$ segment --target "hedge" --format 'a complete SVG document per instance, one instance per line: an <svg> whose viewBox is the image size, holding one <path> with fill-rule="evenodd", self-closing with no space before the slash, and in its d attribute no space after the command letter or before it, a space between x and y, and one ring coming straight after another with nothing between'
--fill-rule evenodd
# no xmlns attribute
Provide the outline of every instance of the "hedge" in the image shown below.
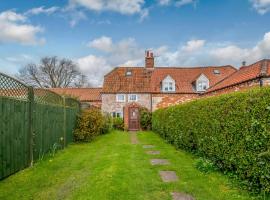
<svg viewBox="0 0 270 200"><path fill-rule="evenodd" d="M244 92L238 92L221 96L202 99L165 109L158 110L153 113L152 124L153 130L158 133L169 142L173 144L178 148L194 152L211 160L218 168L227 173L234 173L248 189L258 192L262 191L270 193L270 92L270 88L257 88Z"/></svg>

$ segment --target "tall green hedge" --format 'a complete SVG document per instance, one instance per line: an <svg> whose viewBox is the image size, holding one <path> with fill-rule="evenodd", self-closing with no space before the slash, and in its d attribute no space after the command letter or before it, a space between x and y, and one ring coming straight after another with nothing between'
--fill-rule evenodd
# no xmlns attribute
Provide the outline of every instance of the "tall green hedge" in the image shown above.
<svg viewBox="0 0 270 200"><path fill-rule="evenodd" d="M258 88L245 92L239 92L227 95L202 99L184 104L164 109L158 110L153 113L152 125L154 130L169 142L182 149L195 152L213 161L222 171L235 173L250 190L270 192L270 88Z"/></svg>

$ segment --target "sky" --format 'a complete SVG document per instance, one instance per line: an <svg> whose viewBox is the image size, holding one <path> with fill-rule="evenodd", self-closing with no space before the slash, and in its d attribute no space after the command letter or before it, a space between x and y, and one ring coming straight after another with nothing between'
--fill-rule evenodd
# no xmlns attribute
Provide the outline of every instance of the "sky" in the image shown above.
<svg viewBox="0 0 270 200"><path fill-rule="evenodd" d="M6 73L10 75L16 75L20 69L28 63L38 63L43 56L55 56L74 60L84 74L88 76L89 82L94 86L102 85L103 76L117 66L144 66L144 58L145 50L152 50L155 55L156 66L177 66L184 67L230 65L240 67L243 60L250 64L264 58L270 58L270 0L55 0L51 1L45 0L0 0L0 72Z"/></svg>

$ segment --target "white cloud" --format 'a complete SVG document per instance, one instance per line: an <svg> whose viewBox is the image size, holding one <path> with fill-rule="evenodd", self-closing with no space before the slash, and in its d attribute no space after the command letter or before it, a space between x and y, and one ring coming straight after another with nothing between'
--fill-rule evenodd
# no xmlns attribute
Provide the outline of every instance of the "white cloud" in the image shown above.
<svg viewBox="0 0 270 200"><path fill-rule="evenodd" d="M89 45L87 46L95 48L99 50L107 52L111 52L113 48L112 45L113 45L112 43L112 39L108 37L104 36L103 36L100 38L95 39L87 44Z"/></svg>
<svg viewBox="0 0 270 200"><path fill-rule="evenodd" d="M205 42L205 40L192 40L188 41L186 45L182 47L182 50L188 52L192 52L196 51L200 49L204 46Z"/></svg>
<svg viewBox="0 0 270 200"><path fill-rule="evenodd" d="M87 18L87 17L83 11L73 11L68 14L70 18L70 22L69 23L71 27L75 27L78 23L78 22L82 20L86 20Z"/></svg>
<svg viewBox="0 0 270 200"><path fill-rule="evenodd" d="M29 10L24 14L27 15L34 15L45 14L50 15L54 13L59 10L59 7L54 7L56 6L48 8L44 8L44 6L40 6L42 7L33 8Z"/></svg>
<svg viewBox="0 0 270 200"><path fill-rule="evenodd" d="M270 0L250 0L253 6L253 7L259 14L264 15L266 13L270 11Z"/></svg>
<svg viewBox="0 0 270 200"><path fill-rule="evenodd" d="M43 30L42 28L38 26L34 26L26 23L27 18L23 15L17 13L13 11L5 11L1 13L0 14L0 42L13 42L22 44L27 45L31 45L42 44L46 41L43 39L37 38L37 34L44 31Z"/></svg>
<svg viewBox="0 0 270 200"><path fill-rule="evenodd" d="M250 63L257 61L257 60L270 57L270 32L269 32L265 34L263 39L257 43L254 47L250 48L243 48L233 45L228 46L221 48L214 49L210 51L210 56L213 56L214 59L219 61L220 62L224 63L226 62L234 64L238 64L242 61L246 60L249 64Z"/></svg>
<svg viewBox="0 0 270 200"><path fill-rule="evenodd" d="M69 0L69 8L74 8L80 6L88 9L91 10L100 12L105 11L111 11L119 13L126 15L130 15L137 14L141 15L141 20L148 16L148 9L144 8L143 8L145 1L146 0L130 0L126 1L120 0Z"/></svg>
<svg viewBox="0 0 270 200"><path fill-rule="evenodd" d="M71 6L75 6L77 5L85 7L91 10L100 11L105 11L107 10L122 13L120 14L125 14L132 15L130 14L140 13L142 9L143 4L145 3L144 0L130 0L126 1L118 0L70 0L70 4Z"/></svg>
<svg viewBox="0 0 270 200"><path fill-rule="evenodd" d="M104 74L105 74L110 71L111 67L107 62L105 58L96 56L94 55L90 55L77 59L78 64L83 74L87 75L88 78L91 84L92 85L97 86L101 86Z"/></svg>
<svg viewBox="0 0 270 200"><path fill-rule="evenodd" d="M197 0L175 0L177 1L171 0L158 0L159 5L164 6L174 5L175 6L180 7L191 4L195 5Z"/></svg>

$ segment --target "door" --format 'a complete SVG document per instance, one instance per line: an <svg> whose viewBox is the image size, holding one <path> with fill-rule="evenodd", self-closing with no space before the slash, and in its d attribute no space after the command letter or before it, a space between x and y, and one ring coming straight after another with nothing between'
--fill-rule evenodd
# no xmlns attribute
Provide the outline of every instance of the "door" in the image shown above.
<svg viewBox="0 0 270 200"><path fill-rule="evenodd" d="M129 108L129 130L135 130L133 131L139 130L139 109L137 108Z"/></svg>

